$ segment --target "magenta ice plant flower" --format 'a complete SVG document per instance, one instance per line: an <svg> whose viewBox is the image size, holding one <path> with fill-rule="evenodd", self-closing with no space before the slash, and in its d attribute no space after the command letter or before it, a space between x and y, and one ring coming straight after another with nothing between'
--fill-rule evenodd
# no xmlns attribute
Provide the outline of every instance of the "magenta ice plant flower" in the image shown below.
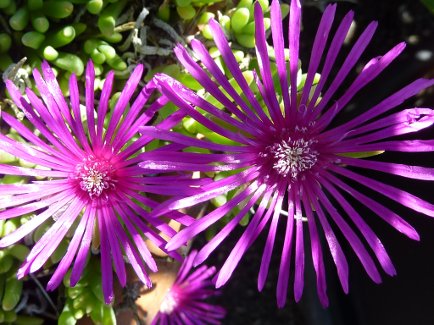
<svg viewBox="0 0 434 325"><path fill-rule="evenodd" d="M396 271L381 241L351 202L356 201L367 207L375 215L411 239L418 240L419 236L413 227L389 208L365 194L364 187L407 208L434 217L434 206L404 190L363 175L367 169L413 179L434 180L434 169L381 161L371 156L384 151L407 152L433 151L433 141L419 140L405 141L394 138L432 126L434 113L429 107L391 111L412 96L434 84L434 80L418 79L347 122L336 123L336 115L344 109L356 93L382 72L404 49L405 43L398 44L385 54L370 60L345 90L341 86L369 43L377 26L376 21L369 24L357 40L342 63L335 62L354 17L350 11L338 25L335 34L330 33L337 5L328 6L323 15L314 42L303 89L297 92L301 15L300 0L291 0L288 35L289 63L285 58L284 34L279 3L275 0L271 4L271 27L274 57L270 60L261 7L257 2L254 10L256 50L258 69L255 73L255 90L249 86L232 53L223 31L214 19L209 22L214 40L227 68L242 91L241 96L214 61L203 44L196 39L191 42L194 58L180 45L175 50L178 59L187 70L221 106L217 107L175 80L163 74L157 76L156 81L165 95L198 122L226 141L218 143L212 139L200 139L162 129L157 126L146 126L141 129L143 133L189 148L176 154L165 150L145 155L153 163L141 162L140 167L161 172L186 171L219 172L219 179L201 187L202 192L182 198L172 198L153 211L156 215L201 203L231 191L235 193L228 201L181 231L168 242L167 249L174 250L216 223L236 207L241 210L196 255L194 265L200 264L221 244L252 208L254 212L246 228L216 277L216 286L220 287L227 282L245 252L262 232L268 232L258 278L258 289L262 290L266 280L278 228L284 227L284 245L278 250L281 255L277 288L277 306L285 306L290 277L294 279L293 287L295 300L299 302L303 291L306 254L311 255L316 273L319 299L323 305L328 305L322 238L328 246L344 291L348 292L348 263L336 232L340 232L352 248L368 274L377 284L382 280L374 256L387 275L395 275ZM310 252L306 252L304 242L310 239ZM316 72L321 75L318 83L314 84ZM276 70L275 80L272 73L273 64ZM338 72L332 78L332 68Z"/></svg>
<svg viewBox="0 0 434 325"><path fill-rule="evenodd" d="M216 268L203 265L193 271L193 263L198 251L192 251L185 259L179 271L175 282L165 295L161 303L159 311L153 320L152 325L173 325L196 324L220 324L226 313L225 309L206 301L206 299L219 295L219 293L214 287L211 278L216 273Z"/></svg>
<svg viewBox="0 0 434 325"><path fill-rule="evenodd" d="M144 265L156 272L157 266L145 243L146 237L163 249L166 242L159 233L172 237L176 232L163 221L153 217L149 210L158 204L142 193L171 194L188 192L189 180L184 177L167 176L165 180L146 176L137 164L141 159L142 148L153 139L139 134L139 127L147 123L168 99L161 97L145 109L146 104L155 87L150 83L142 88L138 86L143 72L143 65L137 65L126 83L113 109L108 108L114 80L114 72L107 74L100 96L96 100L94 88L95 74L92 62L87 64L84 103L81 103L77 79L73 74L69 80L70 102L63 96L52 69L45 61L42 65L42 74L35 68L33 74L41 99L30 89L26 89L24 96L10 80L6 81L6 86L14 102L24 113L29 123L25 124L6 112L1 112L1 119L20 135L24 141L17 141L0 133L0 153L6 152L35 165L35 169L5 164L0 164L0 175L19 175L28 177L29 182L25 184L0 184L0 220L15 218L31 214L31 219L15 231L0 240L0 248L7 247L22 239L38 227L48 222L52 225L35 244L18 272L19 279L41 268L68 233L72 234L67 251L57 267L48 284L49 291L57 287L72 264L71 285L75 285L79 279L85 266L91 244L99 249L101 258L102 286L106 304L113 300L113 285L112 262L121 286L126 284L125 256L145 286L152 286ZM177 112L158 125L168 129L183 117ZM177 212L168 216L184 224L191 224L191 218ZM159 187L161 182L175 182L170 189ZM26 127L30 122L32 129Z"/></svg>

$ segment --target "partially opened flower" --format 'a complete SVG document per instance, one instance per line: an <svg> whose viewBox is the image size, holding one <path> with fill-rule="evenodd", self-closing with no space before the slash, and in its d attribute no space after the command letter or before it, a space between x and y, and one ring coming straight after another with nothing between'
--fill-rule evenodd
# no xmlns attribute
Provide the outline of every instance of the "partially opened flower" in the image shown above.
<svg viewBox="0 0 434 325"><path fill-rule="evenodd" d="M257 88L252 90L244 78L221 28L214 19L209 22L217 46L228 69L241 90L241 96L215 63L202 43L194 39L191 44L197 63L181 45L176 48L176 55L182 64L221 105L222 109L215 106L168 76L160 75L156 77L163 93L206 128L226 139L224 143L216 143L209 139L199 139L149 126L141 129L146 134L188 147L188 152L179 152L173 162L174 153L161 151L148 156L152 163L142 162L142 167L156 171L187 171L220 172L220 179L201 187L202 193L181 198L172 198L154 211L155 215L201 203L231 191L235 194L223 205L196 221L173 237L167 246L169 250L176 249L221 219L236 207L241 210L197 254L194 264L202 263L232 231L253 207L254 213L242 235L219 272L216 281L217 288L227 282L245 252L265 229L268 233L258 279L259 291L263 288L269 268L278 227L285 227L284 245L279 250L281 257L277 289L278 306L283 306L286 300L291 267L294 262L294 300L299 301L303 292L304 278L306 227L309 233L311 254L317 277L318 294L323 306L328 304L321 238L325 238L336 266L338 275L344 291L348 293L348 263L338 239L337 229L349 243L372 280L378 283L381 279L373 254L387 275L395 275L395 268L380 240L365 220L356 210L351 202L358 201L397 230L412 239L419 240L416 230L392 210L363 193L366 187L377 193L413 210L434 217L434 206L403 190L363 175L367 169L414 179L434 180L434 169L366 159L384 151L413 152L432 151L432 141L414 141L396 140L392 137L418 131L433 124L434 112L426 108L413 108L391 113L393 109L423 89L434 84L433 80L419 79L349 121L336 126L335 116L346 106L356 93L372 80L392 62L404 48L405 44L399 44L384 55L371 60L349 87L336 96L337 91L366 48L377 26L374 21L365 29L342 63L335 62L351 24L353 13L348 13L338 27L334 36L330 35L336 7L332 4L325 10L315 39L303 89L297 93L301 11L300 0L291 1L289 25L289 64L285 59L284 38L278 1L274 0L271 7L271 26L275 60L271 61L268 52L262 12L259 2L255 4L256 49L258 69L255 81ZM321 74L318 84L313 83L316 72ZM338 71L330 81L332 67ZM282 217L281 210L287 210L287 217Z"/></svg>
<svg viewBox="0 0 434 325"><path fill-rule="evenodd" d="M220 293L214 288L211 279L216 271L215 267L200 266L192 272L194 260L198 251L192 251L185 259L179 271L175 282L165 295L161 303L159 311L153 320L152 325L173 325L196 324L220 324L226 313L225 309L206 301L206 299L216 296Z"/></svg>
<svg viewBox="0 0 434 325"><path fill-rule="evenodd" d="M73 235L66 252L48 284L48 289L54 289L61 281L74 260L71 277L71 284L76 285L85 266L91 243L101 251L102 286L105 299L108 304L113 298L112 261L121 286L126 285L125 255L140 279L147 287L152 285L145 269L146 264L152 272L157 270L156 264L145 244L146 237L163 249L166 241L160 236L160 232L170 237L176 232L164 222L152 216L147 209L156 206L156 202L145 196L143 192L162 193L161 189L155 179L143 176L143 169L137 167L142 147L153 139L139 134L138 129L150 120L167 99L162 96L148 108L144 108L154 88L150 83L142 89L137 89L144 69L140 64L136 67L121 93L113 110L109 110L109 101L113 85L114 72L110 72L107 76L98 102L96 102L94 90L94 67L90 61L86 70L85 105L81 105L77 79L73 74L69 80L70 104L65 100L51 68L45 61L42 65L42 75L35 68L33 75L42 100L30 89L26 89L25 98L10 80L5 83L14 102L24 113L31 125L31 129L8 113L2 111L1 118L22 137L21 143L0 133L0 153L6 152L35 165L31 168L0 164L0 174L28 176L30 183L23 184L0 185L0 220L15 218L30 214L35 214L24 225L0 240L0 247L4 248L20 240L46 222L52 223L49 229L35 245L19 270L18 276L22 277L41 268L68 233ZM171 193L182 193L188 179L169 176L164 181L178 181L169 190L164 188L163 194ZM159 125L165 129L179 122L182 113L175 113ZM176 212L169 216L185 224L191 223L191 218Z"/></svg>

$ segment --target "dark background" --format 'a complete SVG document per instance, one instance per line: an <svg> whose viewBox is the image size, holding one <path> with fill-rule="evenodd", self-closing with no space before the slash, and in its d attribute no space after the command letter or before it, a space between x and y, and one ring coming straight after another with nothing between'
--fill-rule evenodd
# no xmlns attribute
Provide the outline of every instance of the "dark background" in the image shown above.
<svg viewBox="0 0 434 325"><path fill-rule="evenodd" d="M336 270L327 247L323 247L326 266L327 284L330 306L326 309L322 308L316 295L316 282L308 246L306 247L305 290L300 304L293 303L293 287L289 287L287 305L279 310L276 303L276 288L284 228L278 234L267 283L262 293L257 293L257 278L268 227L249 250L227 284L217 301L229 311L223 324L281 324L302 325L306 324L397 325L417 325L434 324L434 222L431 218L397 205L367 190L371 197L391 208L412 225L420 234L420 243L410 240L377 218L368 210L358 205L357 209L381 239L395 265L397 276L391 277L382 272L383 284L377 285L370 280L356 256L345 244L345 240L340 240L349 263L350 273L349 281L350 293L345 295L337 279ZM407 47L397 60L388 67L380 76L357 95L339 119L343 121L376 104L384 98L418 78L434 76L434 16L417 0L388 1L384 0L339 1L335 27L348 10L355 10L356 26L354 36L338 61L342 62L350 47L370 21L377 20L379 25L373 39L360 60L359 69L373 57L384 54L398 42L407 41ZM301 58L304 64L308 63L312 42L326 1L303 1L303 25L301 45ZM371 177L399 187L432 202L434 194L432 182L412 181L377 173L369 173ZM382 160L434 167L434 154L387 154L380 155ZM244 229L239 227L211 257L206 263L221 266ZM433 107L434 101L432 89L404 103L400 108L423 107ZM418 138L430 138L434 137L433 127L418 134ZM356 70L346 81L351 82L356 74ZM306 231L304 243L308 243L308 235Z"/></svg>

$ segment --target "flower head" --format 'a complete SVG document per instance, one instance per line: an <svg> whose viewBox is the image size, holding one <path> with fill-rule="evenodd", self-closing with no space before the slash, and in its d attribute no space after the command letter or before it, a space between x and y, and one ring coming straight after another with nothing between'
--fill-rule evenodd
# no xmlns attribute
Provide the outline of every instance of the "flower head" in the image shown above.
<svg viewBox="0 0 434 325"><path fill-rule="evenodd" d="M163 193L152 177L145 177L142 169L137 166L142 147L153 139L138 134L139 127L148 122L167 99L161 97L145 110L145 106L155 86L149 84L139 91L134 101L130 102L138 87L144 67L138 65L125 85L112 111L108 106L113 85L114 72L110 72L107 76L97 104L95 99L94 86L95 72L91 61L86 68L85 105L80 104L80 96L76 76L72 75L69 82L70 104L65 100L51 68L45 61L42 65L42 75L35 68L33 75L42 100L30 89L26 89L24 97L10 80L5 83L14 102L24 113L32 129L6 112L1 112L1 118L23 138L21 142L0 134L0 149L37 166L31 168L0 164L0 174L29 176L29 184L0 184L0 220L33 214L29 221L15 231L0 240L0 248L6 247L22 239L44 223L51 226L35 245L19 270L19 278L38 270L48 259L65 237L73 234L66 252L48 284L48 289L54 289L61 281L74 260L70 284L75 285L81 276L91 244L101 252L102 287L106 303L113 299L112 261L122 287L126 282L124 254L143 283L151 287L151 282L145 269L145 264L153 271L157 270L156 264L145 244L145 236L163 249L166 242L159 234L159 231L170 237L176 232L164 222L152 216L145 207L154 208L158 204L146 196L142 192ZM182 116L177 112L159 125L165 128L177 124ZM191 218L176 212L169 217L188 225ZM166 181L176 180L181 185L190 182L184 178L168 177ZM173 191L184 192L174 184Z"/></svg>
<svg viewBox="0 0 434 325"><path fill-rule="evenodd" d="M193 267L193 263L198 251L192 251L185 259L181 267L174 283L164 297L159 310L152 323L153 325L162 324L172 325L193 324L220 324L226 313L222 307L205 302L206 299L218 295L218 291L211 287L212 283L211 278L216 272L215 267L202 266L191 272Z"/></svg>
<svg viewBox="0 0 434 325"><path fill-rule="evenodd" d="M187 152L179 151L176 161L169 166L171 171L227 172L216 181L201 187L202 193L180 198L172 198L154 211L155 215L203 202L230 191L235 193L226 203L193 223L172 238L167 246L169 250L176 249L198 234L217 222L236 206L241 210L197 254L194 264L202 263L233 230L250 210L255 209L247 227L217 275L216 284L218 288L227 282L245 252L264 230L268 233L258 278L258 289L262 290L267 276L278 227L285 227L284 243L282 248L277 290L278 305L282 307L286 301L291 264L294 263L294 294L296 302L301 298L304 285L305 246L307 231L310 239L310 253L316 273L319 298L323 305L328 304L321 238L325 238L336 267L344 291L348 292L348 263L338 239L337 230L347 240L373 282L382 282L372 252L387 275L395 275L395 268L380 240L362 216L356 211L351 202L356 201L367 207L374 214L408 237L419 240L418 234L409 224L393 211L357 189L367 187L381 195L422 214L434 217L434 206L403 190L363 175L364 170L374 170L413 179L434 180L434 171L429 168L373 160L372 156L383 151L420 152L432 150L432 141L416 141L394 140L393 137L417 131L433 124L434 112L427 108L414 108L392 113L393 109L423 89L434 84L433 80L419 79L395 93L348 122L338 124L335 117L346 106L356 93L372 80L392 62L404 48L406 44L399 44L383 55L369 61L354 81L337 97L337 91L366 48L377 26L374 21L365 29L342 64L335 62L351 24L353 13L348 13L339 25L334 36L330 33L334 18L336 6L332 4L326 8L316 35L303 89L297 90L301 80L298 71L301 13L300 0L291 0L289 24L289 63L285 58L284 40L279 3L275 0L271 4L271 26L274 54L271 61L265 33L262 11L259 2L255 4L255 31L257 62L254 87L248 84L232 53L223 31L215 20L209 22L216 44L228 70L238 85L241 93L236 90L213 60L203 44L193 39L191 43L196 62L181 45L175 49L178 59L213 98L212 104L166 75L157 75L156 80L165 95L206 128L225 139L225 143L215 143L212 139L198 139L152 127L142 127L143 133L190 148ZM146 162L141 163L141 167L163 171L167 170L167 161L173 153L160 151L152 166ZM330 78L332 67L337 70L335 77ZM317 71L321 76L318 83L314 83ZM207 113L202 115L195 107L200 108ZM209 154L195 148L209 149Z"/></svg>

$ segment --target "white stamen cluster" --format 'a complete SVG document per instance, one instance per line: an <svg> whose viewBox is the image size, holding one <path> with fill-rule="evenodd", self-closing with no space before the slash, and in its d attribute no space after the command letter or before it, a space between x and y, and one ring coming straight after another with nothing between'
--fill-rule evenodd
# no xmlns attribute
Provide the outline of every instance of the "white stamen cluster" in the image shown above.
<svg viewBox="0 0 434 325"><path fill-rule="evenodd" d="M279 174L285 177L289 175L293 180L297 177L299 173L309 169L313 167L317 161L318 153L316 150L312 150L311 146L315 142L312 140L307 141L302 138L293 141L289 136L288 140L284 140L271 146L267 147L269 153L273 155L275 160L273 167Z"/></svg>
<svg viewBox="0 0 434 325"><path fill-rule="evenodd" d="M76 170L76 175L80 182L80 188L84 191L88 192L91 199L98 197L106 190L115 187L115 183L116 181L112 179L112 166L109 162L96 160L90 158L86 160L81 164L77 165Z"/></svg>
<svg viewBox="0 0 434 325"><path fill-rule="evenodd" d="M177 306L177 301L175 297L174 296L173 292L169 290L166 294L160 306L160 307L159 311L162 313L169 314L171 314Z"/></svg>

